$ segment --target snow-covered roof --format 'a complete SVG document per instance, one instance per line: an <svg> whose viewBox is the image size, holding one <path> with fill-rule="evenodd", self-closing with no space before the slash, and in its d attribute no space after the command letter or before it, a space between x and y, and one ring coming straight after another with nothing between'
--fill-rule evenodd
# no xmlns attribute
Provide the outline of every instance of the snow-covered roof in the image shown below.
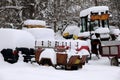
<svg viewBox="0 0 120 80"><path fill-rule="evenodd" d="M54 40L54 34L55 34L53 30L48 28L31 28L27 29L24 29L29 32L34 36L37 41L37 39L48 40Z"/></svg>
<svg viewBox="0 0 120 80"><path fill-rule="evenodd" d="M90 14L91 12L96 13L97 12L98 13L105 12L109 10L108 6L94 6L92 7L91 7L87 9L81 11L80 13L80 17L84 17Z"/></svg>
<svg viewBox="0 0 120 80"><path fill-rule="evenodd" d="M29 19L24 21L24 25L39 25L46 26L46 22L42 20L33 20Z"/></svg>
<svg viewBox="0 0 120 80"><path fill-rule="evenodd" d="M33 36L29 33L27 31L12 29L0 29L0 50L2 50L4 48L8 48L15 49L17 47L21 47L34 48L35 44L35 40Z"/></svg>

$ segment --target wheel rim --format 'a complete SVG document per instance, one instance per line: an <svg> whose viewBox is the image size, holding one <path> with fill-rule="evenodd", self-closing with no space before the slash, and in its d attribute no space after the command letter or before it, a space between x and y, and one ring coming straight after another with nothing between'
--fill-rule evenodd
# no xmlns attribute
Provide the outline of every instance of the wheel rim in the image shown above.
<svg viewBox="0 0 120 80"><path fill-rule="evenodd" d="M115 57L111 59L111 65L114 66L118 66L118 61L116 57Z"/></svg>

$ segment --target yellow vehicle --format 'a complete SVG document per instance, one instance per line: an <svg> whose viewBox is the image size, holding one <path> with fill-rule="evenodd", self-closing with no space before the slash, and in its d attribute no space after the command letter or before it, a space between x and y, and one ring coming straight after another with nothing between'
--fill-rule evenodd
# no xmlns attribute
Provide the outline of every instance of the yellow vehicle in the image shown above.
<svg viewBox="0 0 120 80"><path fill-rule="evenodd" d="M106 40L107 40L111 37L107 35L109 34L109 32L108 28L109 30L109 19L110 15L109 12L109 8L106 6L93 6L95 7L91 7L87 9L83 10L80 12L81 24L81 32L90 32L90 35L92 31L96 31L93 33L99 33L101 38L101 39ZM99 31L99 27L101 29L102 28L103 29L104 27L104 32L100 30ZM104 35L106 36L103 36Z"/></svg>

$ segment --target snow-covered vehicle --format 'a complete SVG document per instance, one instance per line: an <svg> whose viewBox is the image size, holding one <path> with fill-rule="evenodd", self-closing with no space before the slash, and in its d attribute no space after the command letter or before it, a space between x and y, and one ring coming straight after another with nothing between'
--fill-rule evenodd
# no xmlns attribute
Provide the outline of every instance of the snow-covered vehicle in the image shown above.
<svg viewBox="0 0 120 80"><path fill-rule="evenodd" d="M101 41L102 40L109 40L110 38L109 31L110 33L109 28L109 16L110 18L109 8L106 6L93 6L95 7L90 7L90 8L83 10L80 12L81 24L81 29L82 27L81 31L82 33L90 31L88 32L90 32L90 36L91 34L91 32L97 33L98 34L99 33Z"/></svg>
<svg viewBox="0 0 120 80"><path fill-rule="evenodd" d="M3 56L5 62L6 61L10 63L14 63L18 61L19 54L17 50L16 51L17 46L19 49L19 47L34 48L35 44L35 39L32 34L31 34L28 32L21 30L12 29L6 28L1 28L0 31L0 36L1 40L0 43L1 47L0 45L0 50Z"/></svg>
<svg viewBox="0 0 120 80"><path fill-rule="evenodd" d="M79 69L77 68L82 67L83 64L85 64L87 57L89 54L89 49L88 45L86 41L76 40L48 40L44 41L38 40L36 42L37 53L35 54L40 56L39 57L37 56L36 55L36 59L39 64L43 64L44 65L46 64L51 65L55 67L57 69L58 67L67 69ZM71 62L72 60L72 64ZM74 68L73 67L74 65Z"/></svg>
<svg viewBox="0 0 120 80"><path fill-rule="evenodd" d="M66 62L67 60L66 64L65 64L61 66L66 66L66 69L72 69L71 66L75 65L74 68L78 69L78 65L83 64L86 62L86 59L89 54L89 47L87 42L86 41L78 40L55 40L54 35L54 31L52 29L42 28L32 28L30 29L19 30L13 29L0 29L0 36L2 40L1 42L0 42L2 46L1 45L0 50L4 49L5 48L9 48L15 50L19 51L17 52L22 51L19 53L23 54L24 59L24 63L25 62L31 61L32 62L31 58L34 57L35 57L35 61L39 63L40 64L46 64L54 66L56 69L58 64L58 59L57 54L65 54L67 55ZM74 61L74 56L78 56L77 57L73 63L71 63L71 58L72 56ZM36 49L35 52L36 53L32 56L31 57L31 53L35 53L33 52L35 51L30 48ZM9 40L9 43L6 41ZM69 65L68 67L68 63L70 63ZM10 37L11 35L11 39ZM60 58L59 60L61 60ZM76 65L77 63L77 67Z"/></svg>
<svg viewBox="0 0 120 80"><path fill-rule="evenodd" d="M37 63L45 65L45 64L54 66L54 67L59 64L57 64L58 60L57 55L58 53L62 54L66 54L67 56L67 60L66 58L67 62L66 65L67 65L69 60L71 56L75 56L76 55L80 57L78 58L82 61L79 63L85 63L86 59L89 54L89 47L86 41L78 40L55 40L54 35L54 31L52 29L42 28L33 28L29 29L25 29L29 32L34 36L36 40L35 43L36 52L35 55L35 59ZM66 66L64 65L66 64L62 65L62 66ZM49 37L44 36L46 35ZM61 60L60 58L59 60Z"/></svg>
<svg viewBox="0 0 120 80"><path fill-rule="evenodd" d="M63 34L62 34L65 39L72 39L70 38L76 39L79 32L80 32L80 28L78 26L74 25L68 25L64 31Z"/></svg>

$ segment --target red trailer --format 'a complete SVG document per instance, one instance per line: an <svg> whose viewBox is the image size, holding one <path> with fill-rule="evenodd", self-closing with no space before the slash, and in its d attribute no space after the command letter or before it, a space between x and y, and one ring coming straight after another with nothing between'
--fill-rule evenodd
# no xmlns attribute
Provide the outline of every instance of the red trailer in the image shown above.
<svg viewBox="0 0 120 80"><path fill-rule="evenodd" d="M119 63L120 55L120 41L102 41L101 49L101 53L100 53L102 57L108 57L110 60L111 65L118 66L119 66L120 62Z"/></svg>

